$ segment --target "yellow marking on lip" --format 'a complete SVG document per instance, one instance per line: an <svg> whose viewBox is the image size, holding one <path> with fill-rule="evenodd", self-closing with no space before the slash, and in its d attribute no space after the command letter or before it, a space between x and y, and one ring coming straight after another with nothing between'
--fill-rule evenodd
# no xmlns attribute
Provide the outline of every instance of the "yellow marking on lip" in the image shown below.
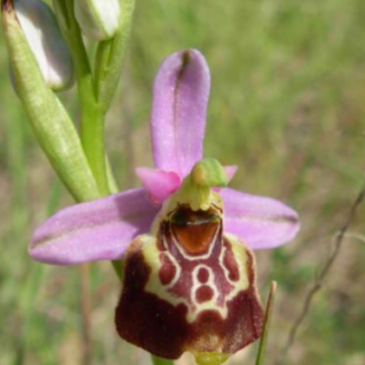
<svg viewBox="0 0 365 365"><path fill-rule="evenodd" d="M198 365L219 365L227 361L230 355L225 353L219 353L211 352L213 353L207 352L201 352L203 353L199 353L195 354L195 359Z"/></svg>

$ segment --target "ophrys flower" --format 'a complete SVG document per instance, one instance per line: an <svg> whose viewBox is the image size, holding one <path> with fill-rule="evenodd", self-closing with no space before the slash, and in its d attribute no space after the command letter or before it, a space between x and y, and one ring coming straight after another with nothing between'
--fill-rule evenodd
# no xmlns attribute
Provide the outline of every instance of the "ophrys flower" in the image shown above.
<svg viewBox="0 0 365 365"><path fill-rule="evenodd" d="M156 169L138 168L137 173L145 188L130 190L116 195L66 208L49 219L35 233L29 252L35 260L49 263L69 265L94 260L125 260L122 295L116 310L116 323L119 334L125 339L159 356L176 359L185 351L192 351L200 363L219 363L260 336L262 321L262 311L255 284L255 262L252 249L273 248L293 238L299 229L298 216L293 210L274 199L246 194L225 187L235 170L233 166L224 168L216 160L202 159L206 113L210 84L209 70L205 60L198 51L188 50L171 55L164 62L155 80L151 118L151 128L153 155Z"/></svg>

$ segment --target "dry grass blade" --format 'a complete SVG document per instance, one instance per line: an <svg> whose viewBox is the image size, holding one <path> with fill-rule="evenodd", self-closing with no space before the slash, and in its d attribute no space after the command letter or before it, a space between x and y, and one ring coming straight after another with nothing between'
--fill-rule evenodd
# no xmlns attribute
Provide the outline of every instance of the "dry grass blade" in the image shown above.
<svg viewBox="0 0 365 365"><path fill-rule="evenodd" d="M256 360L256 365L262 365L263 363L264 356L267 342L272 314L274 303L277 288L277 284L274 280L271 284L269 296L267 302L266 310L265 314L263 330L259 346L258 353Z"/></svg>
<svg viewBox="0 0 365 365"><path fill-rule="evenodd" d="M360 191L353 203L342 227L336 234L334 238L334 247L333 251L316 277L313 285L306 296L302 309L299 315L293 324L288 336L286 344L277 363L278 365L282 365L288 352L294 343L296 338L297 333L302 323L308 314L315 295L321 288L323 281L327 275L340 252L343 241L346 235L346 233L354 218L358 208L362 202L365 196L365 181Z"/></svg>

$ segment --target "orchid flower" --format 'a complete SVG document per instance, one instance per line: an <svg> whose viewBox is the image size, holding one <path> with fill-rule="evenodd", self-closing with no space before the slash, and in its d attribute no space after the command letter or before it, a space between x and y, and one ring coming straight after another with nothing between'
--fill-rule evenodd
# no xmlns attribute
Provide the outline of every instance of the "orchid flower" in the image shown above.
<svg viewBox="0 0 365 365"><path fill-rule="evenodd" d="M263 318L263 314L256 286L255 258L252 250L277 247L292 239L299 229L298 214L282 203L271 198L252 195L225 187L236 170L235 166L224 167L215 159L203 159L203 143L210 84L209 69L203 56L196 49L174 53L164 61L155 79L150 124L155 168L139 168L135 171L144 186L97 200L72 206L58 212L35 231L29 250L35 260L52 264L69 265L98 260L124 260L123 288L115 316L117 330L122 338L160 357L176 359L185 351L193 352L199 364L217 364L223 362L232 354L260 337Z"/></svg>

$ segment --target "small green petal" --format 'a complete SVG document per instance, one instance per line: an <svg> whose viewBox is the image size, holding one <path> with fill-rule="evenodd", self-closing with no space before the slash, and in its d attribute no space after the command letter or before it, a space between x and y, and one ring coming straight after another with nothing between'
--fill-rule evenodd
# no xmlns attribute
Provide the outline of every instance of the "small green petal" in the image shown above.
<svg viewBox="0 0 365 365"><path fill-rule="evenodd" d="M219 187L223 187L227 186L228 182L228 177L226 172L222 165L215 159L209 159L204 159L197 163L193 168L191 173L194 183L200 186Z"/></svg>
<svg viewBox="0 0 365 365"><path fill-rule="evenodd" d="M185 178L181 187L175 195L173 199L176 202L182 204L188 204L193 211L202 210L207 210L211 206L212 201L216 199L215 193L210 189L214 187L222 187L227 185L228 181L228 177L222 165L216 159L204 159L197 163L196 163L192 170L190 175Z"/></svg>
<svg viewBox="0 0 365 365"><path fill-rule="evenodd" d="M229 354L221 353L214 353L204 352L195 355L195 359L198 365L218 365L222 364L227 361L230 355Z"/></svg>

